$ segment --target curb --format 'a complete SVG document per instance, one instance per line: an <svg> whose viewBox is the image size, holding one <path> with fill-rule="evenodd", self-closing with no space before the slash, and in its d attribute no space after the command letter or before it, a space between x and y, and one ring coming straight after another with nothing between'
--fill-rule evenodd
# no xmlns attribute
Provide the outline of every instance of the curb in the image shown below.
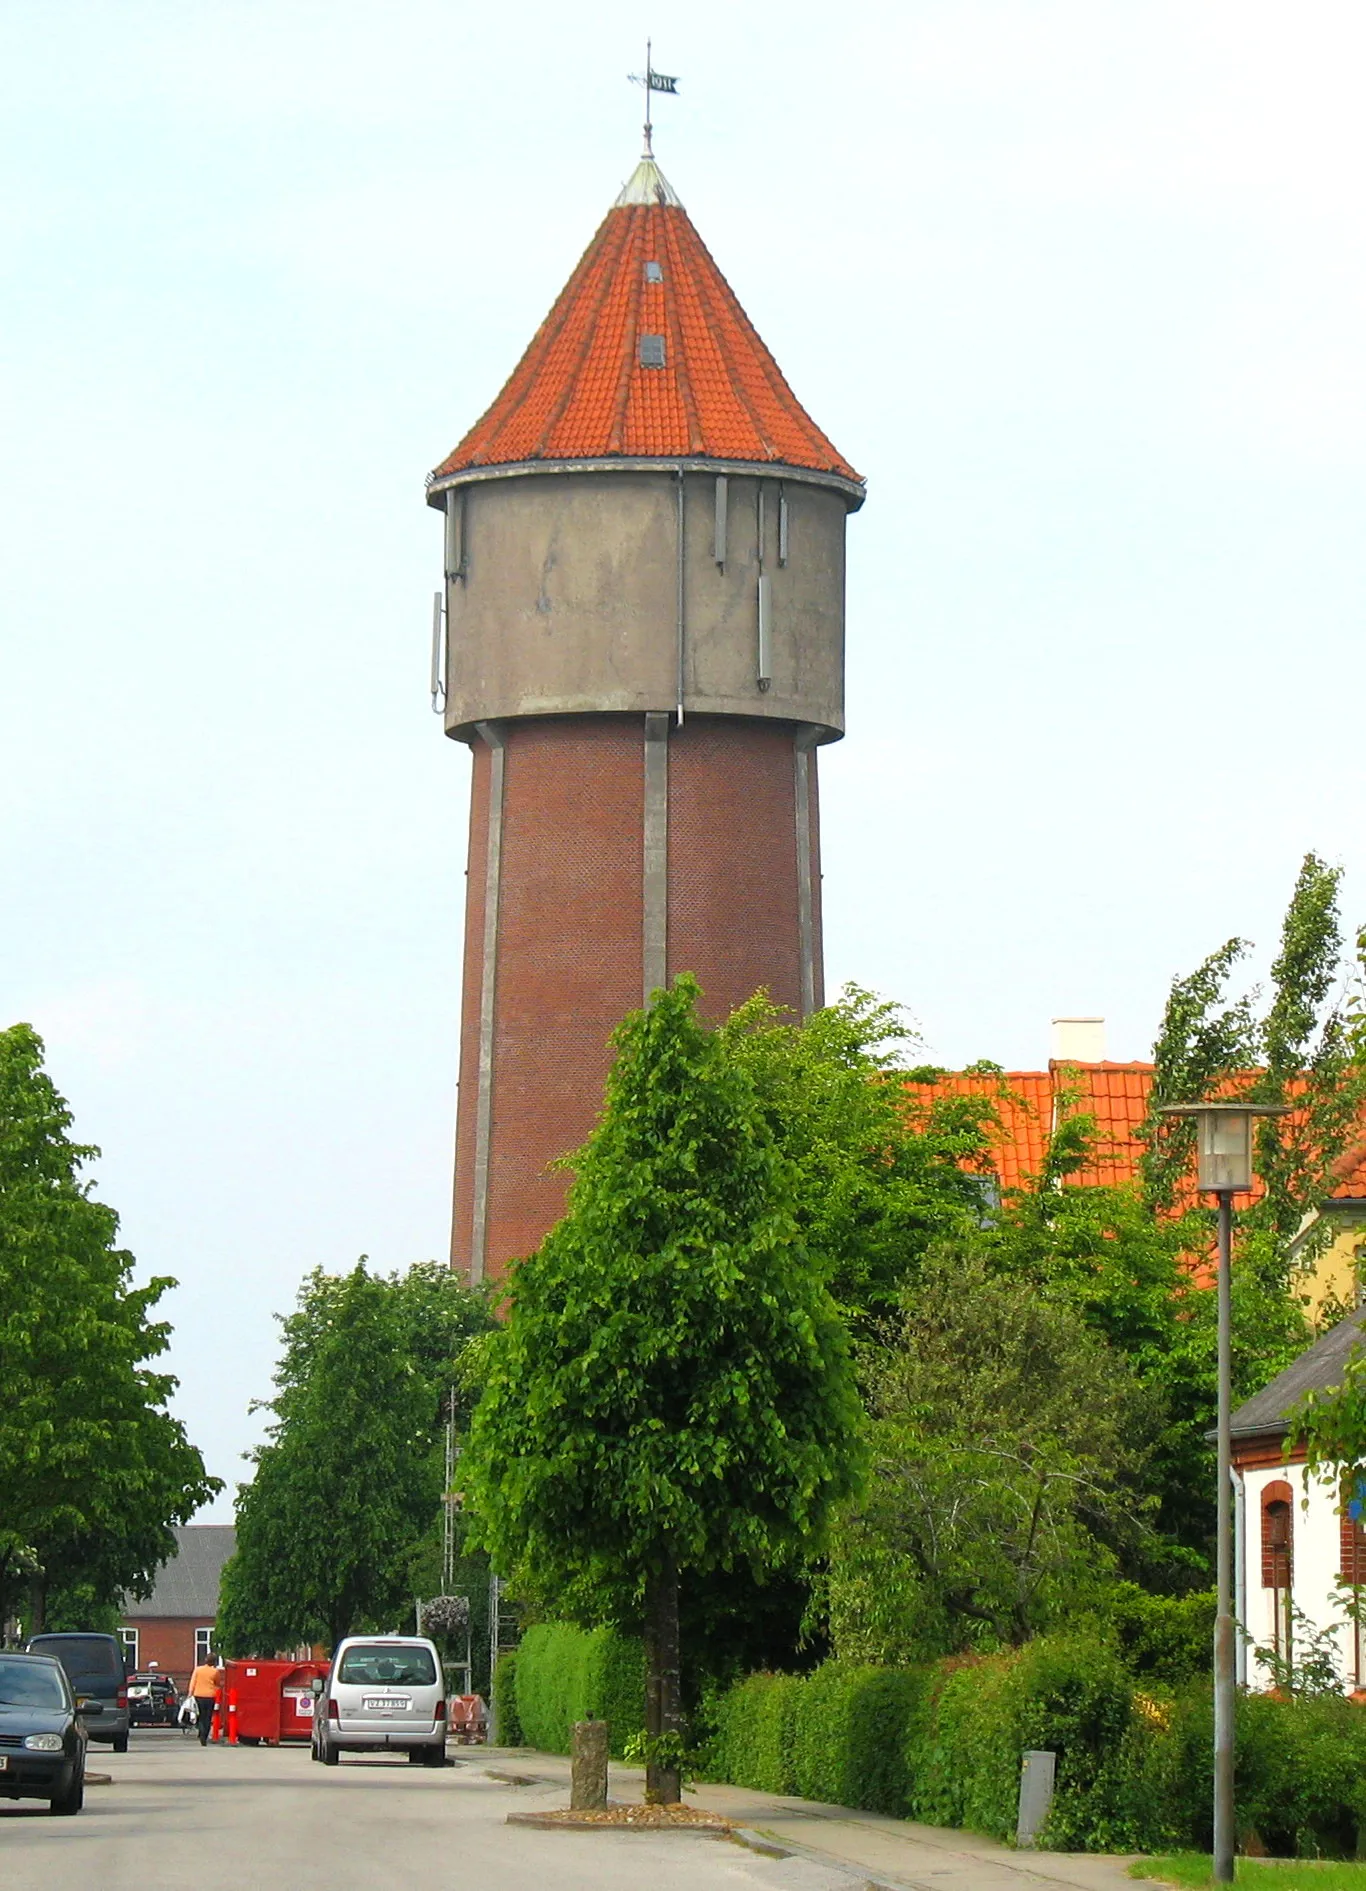
<svg viewBox="0 0 1366 1891"><path fill-rule="evenodd" d="M848 1877L852 1891L911 1891L913 1880L892 1880L870 1875L857 1866L851 1866L833 1855L806 1847L794 1842L776 1840L760 1830L736 1826L729 1835L732 1841L762 1856L775 1859L795 1857L843 1874Z"/></svg>
<svg viewBox="0 0 1366 1891"><path fill-rule="evenodd" d="M645 1832L652 1836L677 1835L713 1840L729 1840L736 1835L735 1827L698 1824L657 1825L620 1823L548 1816L537 1812L514 1812L506 1815L504 1823L543 1830L558 1830L580 1832Z"/></svg>

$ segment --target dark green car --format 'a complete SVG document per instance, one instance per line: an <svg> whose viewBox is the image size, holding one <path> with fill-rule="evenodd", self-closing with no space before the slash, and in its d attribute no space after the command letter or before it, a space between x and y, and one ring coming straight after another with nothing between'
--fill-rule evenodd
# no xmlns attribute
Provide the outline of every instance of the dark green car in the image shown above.
<svg viewBox="0 0 1366 1891"><path fill-rule="evenodd" d="M61 1666L54 1658L34 1654L0 1653L0 1797L47 1799L54 1815L75 1815L83 1804L87 1742L84 1721L100 1710L98 1701L77 1701Z"/></svg>

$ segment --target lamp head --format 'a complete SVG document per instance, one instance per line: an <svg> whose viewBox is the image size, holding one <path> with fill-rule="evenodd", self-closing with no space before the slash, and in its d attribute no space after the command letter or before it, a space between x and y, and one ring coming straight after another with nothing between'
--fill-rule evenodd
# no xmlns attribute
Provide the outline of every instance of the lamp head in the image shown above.
<svg viewBox="0 0 1366 1891"><path fill-rule="evenodd" d="M1294 1106L1285 1104L1258 1104L1243 1099L1160 1106L1159 1115L1196 1119L1198 1164L1197 1185L1201 1192L1249 1192L1253 1186L1252 1125L1254 1117L1288 1114Z"/></svg>

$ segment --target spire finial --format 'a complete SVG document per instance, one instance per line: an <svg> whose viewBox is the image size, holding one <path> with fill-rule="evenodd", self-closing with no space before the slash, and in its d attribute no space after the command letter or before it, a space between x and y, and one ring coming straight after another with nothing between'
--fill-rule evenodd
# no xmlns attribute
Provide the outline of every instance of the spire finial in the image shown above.
<svg viewBox="0 0 1366 1891"><path fill-rule="evenodd" d="M628 75L632 82L643 85L646 95L643 159L653 160L652 137L652 94L656 92L677 95L679 81L677 77L661 74L652 67L652 41L647 38L647 51L646 68L643 75L635 74Z"/></svg>

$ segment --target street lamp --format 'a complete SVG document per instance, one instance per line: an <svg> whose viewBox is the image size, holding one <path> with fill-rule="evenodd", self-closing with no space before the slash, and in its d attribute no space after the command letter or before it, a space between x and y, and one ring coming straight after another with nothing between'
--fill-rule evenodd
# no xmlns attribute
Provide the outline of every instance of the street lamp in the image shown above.
<svg viewBox="0 0 1366 1891"><path fill-rule="evenodd" d="M1244 1100L1162 1105L1160 1115L1196 1119L1199 1190L1218 1197L1217 1519L1216 1523L1217 1609L1214 1642L1214 1727L1213 1880L1228 1885L1234 1882L1234 1723L1235 1679L1231 1520L1231 1244L1233 1194L1250 1192L1253 1179L1252 1126L1254 1117L1287 1114L1293 1105L1257 1104Z"/></svg>

